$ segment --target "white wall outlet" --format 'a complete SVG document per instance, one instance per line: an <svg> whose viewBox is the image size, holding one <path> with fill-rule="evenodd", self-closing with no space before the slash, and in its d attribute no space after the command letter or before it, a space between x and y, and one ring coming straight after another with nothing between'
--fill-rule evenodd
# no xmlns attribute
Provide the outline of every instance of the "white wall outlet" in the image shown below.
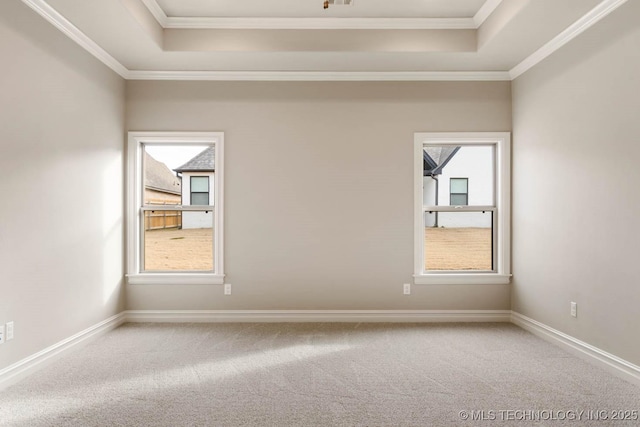
<svg viewBox="0 0 640 427"><path fill-rule="evenodd" d="M572 317L577 317L577 303L575 302L571 302L571 306L570 313Z"/></svg>
<svg viewBox="0 0 640 427"><path fill-rule="evenodd" d="M5 340L5 325L3 324L1 325L0 326L0 344L4 344Z"/></svg>
<svg viewBox="0 0 640 427"><path fill-rule="evenodd" d="M403 286L403 294L406 295L410 295L411 293L411 285L409 283L405 283Z"/></svg>
<svg viewBox="0 0 640 427"><path fill-rule="evenodd" d="M14 337L14 323L13 321L6 323L6 340L8 341L13 339Z"/></svg>
<svg viewBox="0 0 640 427"><path fill-rule="evenodd" d="M231 295L232 291L231 284L224 284L224 295Z"/></svg>

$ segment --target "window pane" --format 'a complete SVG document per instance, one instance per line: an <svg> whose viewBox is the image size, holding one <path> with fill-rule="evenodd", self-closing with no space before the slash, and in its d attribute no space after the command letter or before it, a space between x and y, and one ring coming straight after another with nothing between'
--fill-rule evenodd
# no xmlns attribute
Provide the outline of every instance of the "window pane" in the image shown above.
<svg viewBox="0 0 640 427"><path fill-rule="evenodd" d="M465 194L451 194L450 199L450 205L457 206L463 205L467 205L467 195Z"/></svg>
<svg viewBox="0 0 640 427"><path fill-rule="evenodd" d="M209 194L207 193L192 193L191 196L191 205L209 205Z"/></svg>
<svg viewBox="0 0 640 427"><path fill-rule="evenodd" d="M450 181L450 189L451 193L467 193L467 186L468 180L465 178L451 178Z"/></svg>
<svg viewBox="0 0 640 427"><path fill-rule="evenodd" d="M143 162L144 166L144 178L143 203L147 205L177 205L181 204L182 190L181 180L171 168L172 166L165 163L167 155L166 151L169 147L154 147L145 145Z"/></svg>
<svg viewBox="0 0 640 427"><path fill-rule="evenodd" d="M208 192L209 190L209 179L210 178L206 177L193 176L192 178L191 176L191 191L194 192Z"/></svg>
<svg viewBox="0 0 640 427"><path fill-rule="evenodd" d="M144 210L143 253L141 263L143 271L166 271L170 272L191 271L213 271L213 235L213 211L208 212ZM209 205L209 176L202 176L206 174L214 174L214 146L172 144L144 144L144 205L186 205L190 204ZM201 176L190 176L195 173Z"/></svg>
<svg viewBox="0 0 640 427"><path fill-rule="evenodd" d="M423 152L423 206L454 205L467 204L473 206L494 206L495 177L494 162L494 147L490 145L457 146L447 145L424 145ZM458 203L450 202L450 193L468 193L467 203ZM454 179L464 177L473 182L473 191L469 193L467 180Z"/></svg>
<svg viewBox="0 0 640 427"><path fill-rule="evenodd" d="M487 271L493 270L493 259L492 212L425 212L425 238L424 243L425 265L425 271L442 270L464 270Z"/></svg>
<svg viewBox="0 0 640 427"><path fill-rule="evenodd" d="M209 226L200 228L158 227L150 228L145 225L144 238L144 256L143 265L145 271L213 271L213 212L171 212L175 214L180 214L181 220L190 224L197 223L203 225L209 224ZM152 217L153 215L162 216L162 211L145 211L145 223L148 223L147 217ZM189 218L195 216L200 218Z"/></svg>

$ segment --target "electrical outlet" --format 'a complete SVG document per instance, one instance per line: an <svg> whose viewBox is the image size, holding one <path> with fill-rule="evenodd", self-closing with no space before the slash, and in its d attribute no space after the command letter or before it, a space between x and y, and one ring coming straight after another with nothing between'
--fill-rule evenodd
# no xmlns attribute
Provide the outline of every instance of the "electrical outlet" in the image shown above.
<svg viewBox="0 0 640 427"><path fill-rule="evenodd" d="M411 287L409 283L405 283L403 286L403 294L406 295L410 295L411 293Z"/></svg>
<svg viewBox="0 0 640 427"><path fill-rule="evenodd" d="M14 337L14 323L13 321L6 323L6 340L8 341L13 339Z"/></svg>
<svg viewBox="0 0 640 427"><path fill-rule="evenodd" d="M231 295L232 291L231 288L231 284L224 284L224 295Z"/></svg>
<svg viewBox="0 0 640 427"><path fill-rule="evenodd" d="M4 325L0 325L0 344L4 344L5 340L5 325L3 324Z"/></svg>
<svg viewBox="0 0 640 427"><path fill-rule="evenodd" d="M570 313L572 317L577 317L577 303L575 302L571 302L571 308Z"/></svg>

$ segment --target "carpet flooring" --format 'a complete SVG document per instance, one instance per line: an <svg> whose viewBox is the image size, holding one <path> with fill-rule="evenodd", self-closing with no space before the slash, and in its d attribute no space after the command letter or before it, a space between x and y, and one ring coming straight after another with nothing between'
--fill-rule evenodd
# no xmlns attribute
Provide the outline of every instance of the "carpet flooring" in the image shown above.
<svg viewBox="0 0 640 427"><path fill-rule="evenodd" d="M178 324L127 323L83 347L64 356L15 385L0 392L0 425L5 426L323 426L522 426L576 426L639 425L640 388L622 380L511 324L282 323Z"/></svg>

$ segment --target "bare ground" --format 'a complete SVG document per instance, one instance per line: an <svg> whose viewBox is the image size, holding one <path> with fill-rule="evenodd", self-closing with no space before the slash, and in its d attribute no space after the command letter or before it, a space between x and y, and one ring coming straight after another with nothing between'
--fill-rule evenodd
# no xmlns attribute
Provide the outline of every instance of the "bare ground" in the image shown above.
<svg viewBox="0 0 640 427"><path fill-rule="evenodd" d="M491 270L492 266L491 243L492 243L491 228L443 228L425 227L425 264L427 270Z"/></svg>
<svg viewBox="0 0 640 427"><path fill-rule="evenodd" d="M145 270L174 271L186 270L199 271L213 271L213 234L211 229L159 229L145 232ZM439 228L425 227L425 263L427 270L491 270L491 228Z"/></svg>
<svg viewBox="0 0 640 427"><path fill-rule="evenodd" d="M205 229L164 229L145 231L145 270L176 271L184 270L207 271L213 270L213 234L211 228Z"/></svg>

